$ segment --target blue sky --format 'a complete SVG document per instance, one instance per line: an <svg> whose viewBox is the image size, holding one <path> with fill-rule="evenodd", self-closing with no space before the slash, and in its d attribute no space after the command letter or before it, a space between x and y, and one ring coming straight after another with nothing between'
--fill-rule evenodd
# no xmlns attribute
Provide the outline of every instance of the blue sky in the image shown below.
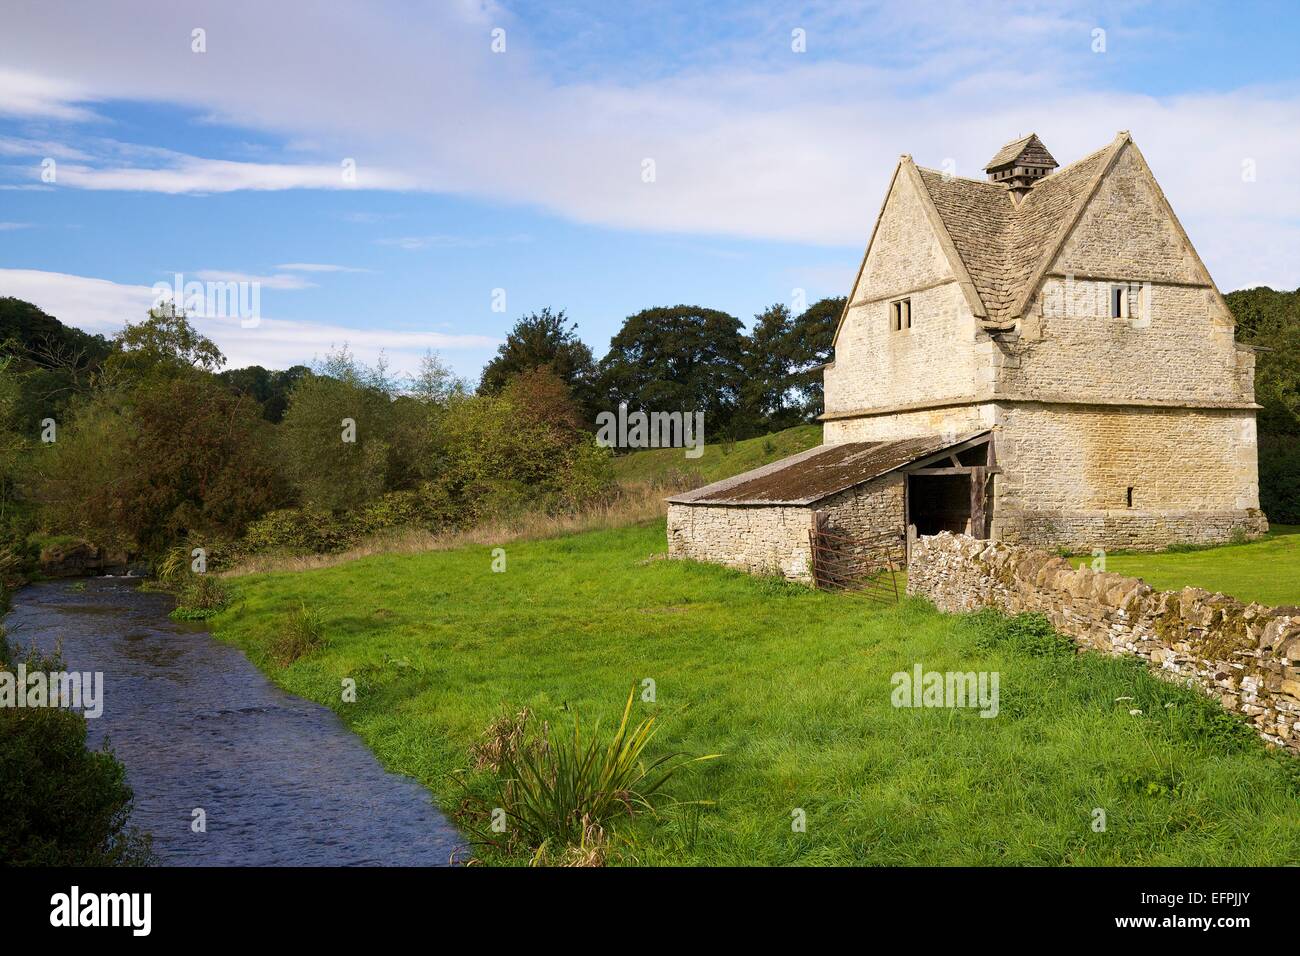
<svg viewBox="0 0 1300 956"><path fill-rule="evenodd" d="M195 318L237 365L303 363L346 341L359 356L409 370L429 347L473 379L515 317L543 306L565 309L599 356L625 316L648 306L695 302L749 319L768 304L846 294L898 154L973 177L1001 143L1034 129L1065 164L1130 129L1221 287L1300 287L1300 16L1294 4L1082 3L481 3L134 3L127 18L114 5L8 0L0 46L0 294L21 295L80 328L110 333L144 313L160 280L258 282L262 320L252 329L227 316ZM493 30L504 30L505 51L492 51ZM194 30L203 29L205 52L194 52Z"/></svg>

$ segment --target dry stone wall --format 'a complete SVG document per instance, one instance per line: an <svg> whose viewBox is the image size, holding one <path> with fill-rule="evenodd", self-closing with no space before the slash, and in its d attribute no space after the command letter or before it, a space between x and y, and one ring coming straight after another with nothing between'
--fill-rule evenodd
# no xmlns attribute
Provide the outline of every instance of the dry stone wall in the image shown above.
<svg viewBox="0 0 1300 956"><path fill-rule="evenodd" d="M1300 608L1245 604L1225 595L1194 588L1159 592L1137 578L1073 567L1068 560L1035 549L944 533L916 541L908 573L908 593L926 597L942 611L956 613L990 606L1007 613L1036 612L1045 614L1059 631L1072 637L1082 647L1114 655L1133 654L1150 662L1164 677L1185 682L1218 699L1226 709L1244 715L1267 741L1300 754Z"/></svg>

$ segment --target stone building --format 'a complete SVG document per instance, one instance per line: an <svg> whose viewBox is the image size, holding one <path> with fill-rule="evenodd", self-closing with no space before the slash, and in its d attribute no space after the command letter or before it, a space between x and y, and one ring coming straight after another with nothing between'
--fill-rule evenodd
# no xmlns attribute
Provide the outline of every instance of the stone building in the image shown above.
<svg viewBox="0 0 1300 956"><path fill-rule="evenodd" d="M830 528L863 539L953 531L1054 548L1157 549L1176 542L1216 542L1267 530L1258 504L1253 352L1234 341L1234 318L1128 132L1122 132L1104 148L1061 169L1036 134L1006 144L987 165L987 180L967 179L919 167L905 154L899 161L836 332L834 360L825 367L825 445L773 465L669 499L669 553L805 578L812 513L824 510Z"/></svg>

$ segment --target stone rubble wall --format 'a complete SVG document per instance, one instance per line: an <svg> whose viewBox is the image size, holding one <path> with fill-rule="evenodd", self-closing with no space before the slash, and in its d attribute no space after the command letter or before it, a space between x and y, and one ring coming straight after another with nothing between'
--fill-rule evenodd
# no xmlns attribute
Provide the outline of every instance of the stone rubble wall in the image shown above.
<svg viewBox="0 0 1300 956"><path fill-rule="evenodd" d="M800 506L733 506L671 503L668 509L667 528L669 556L721 564L754 573L779 574L789 579L810 580L810 561L809 534L812 518L812 509Z"/></svg>
<svg viewBox="0 0 1300 956"><path fill-rule="evenodd" d="M1224 709L1244 715L1266 741L1300 754L1300 608L1245 604L1225 595L1194 588L1159 592L1138 578L1074 567L1067 560L1036 549L946 533L920 538L913 547L908 576L908 593L926 597L942 611L956 613L992 607L1007 613L1036 612L1045 614L1056 628L1082 647L1113 655L1132 654L1149 661L1162 676L1181 681L1219 699Z"/></svg>
<svg viewBox="0 0 1300 956"><path fill-rule="evenodd" d="M840 492L812 505L759 505L685 504L669 503L667 526L670 557L685 558L725 565L754 573L777 574L790 579L811 582L809 533L814 511L826 511L828 532L864 541L862 553L870 553L887 544L896 552L901 548L904 514L904 484L902 476L895 474Z"/></svg>

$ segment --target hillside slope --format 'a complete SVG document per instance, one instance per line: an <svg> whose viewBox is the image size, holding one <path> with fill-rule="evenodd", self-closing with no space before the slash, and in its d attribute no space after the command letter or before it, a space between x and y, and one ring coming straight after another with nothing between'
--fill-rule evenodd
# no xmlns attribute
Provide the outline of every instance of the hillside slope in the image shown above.
<svg viewBox="0 0 1300 956"><path fill-rule="evenodd" d="M723 479L803 451L822 442L822 427L818 425L802 425L764 436L733 443L706 443L702 456L695 459L686 458L683 449L648 449L617 457L614 463L616 477L623 484L642 482L668 486L680 486L687 477L694 486Z"/></svg>

